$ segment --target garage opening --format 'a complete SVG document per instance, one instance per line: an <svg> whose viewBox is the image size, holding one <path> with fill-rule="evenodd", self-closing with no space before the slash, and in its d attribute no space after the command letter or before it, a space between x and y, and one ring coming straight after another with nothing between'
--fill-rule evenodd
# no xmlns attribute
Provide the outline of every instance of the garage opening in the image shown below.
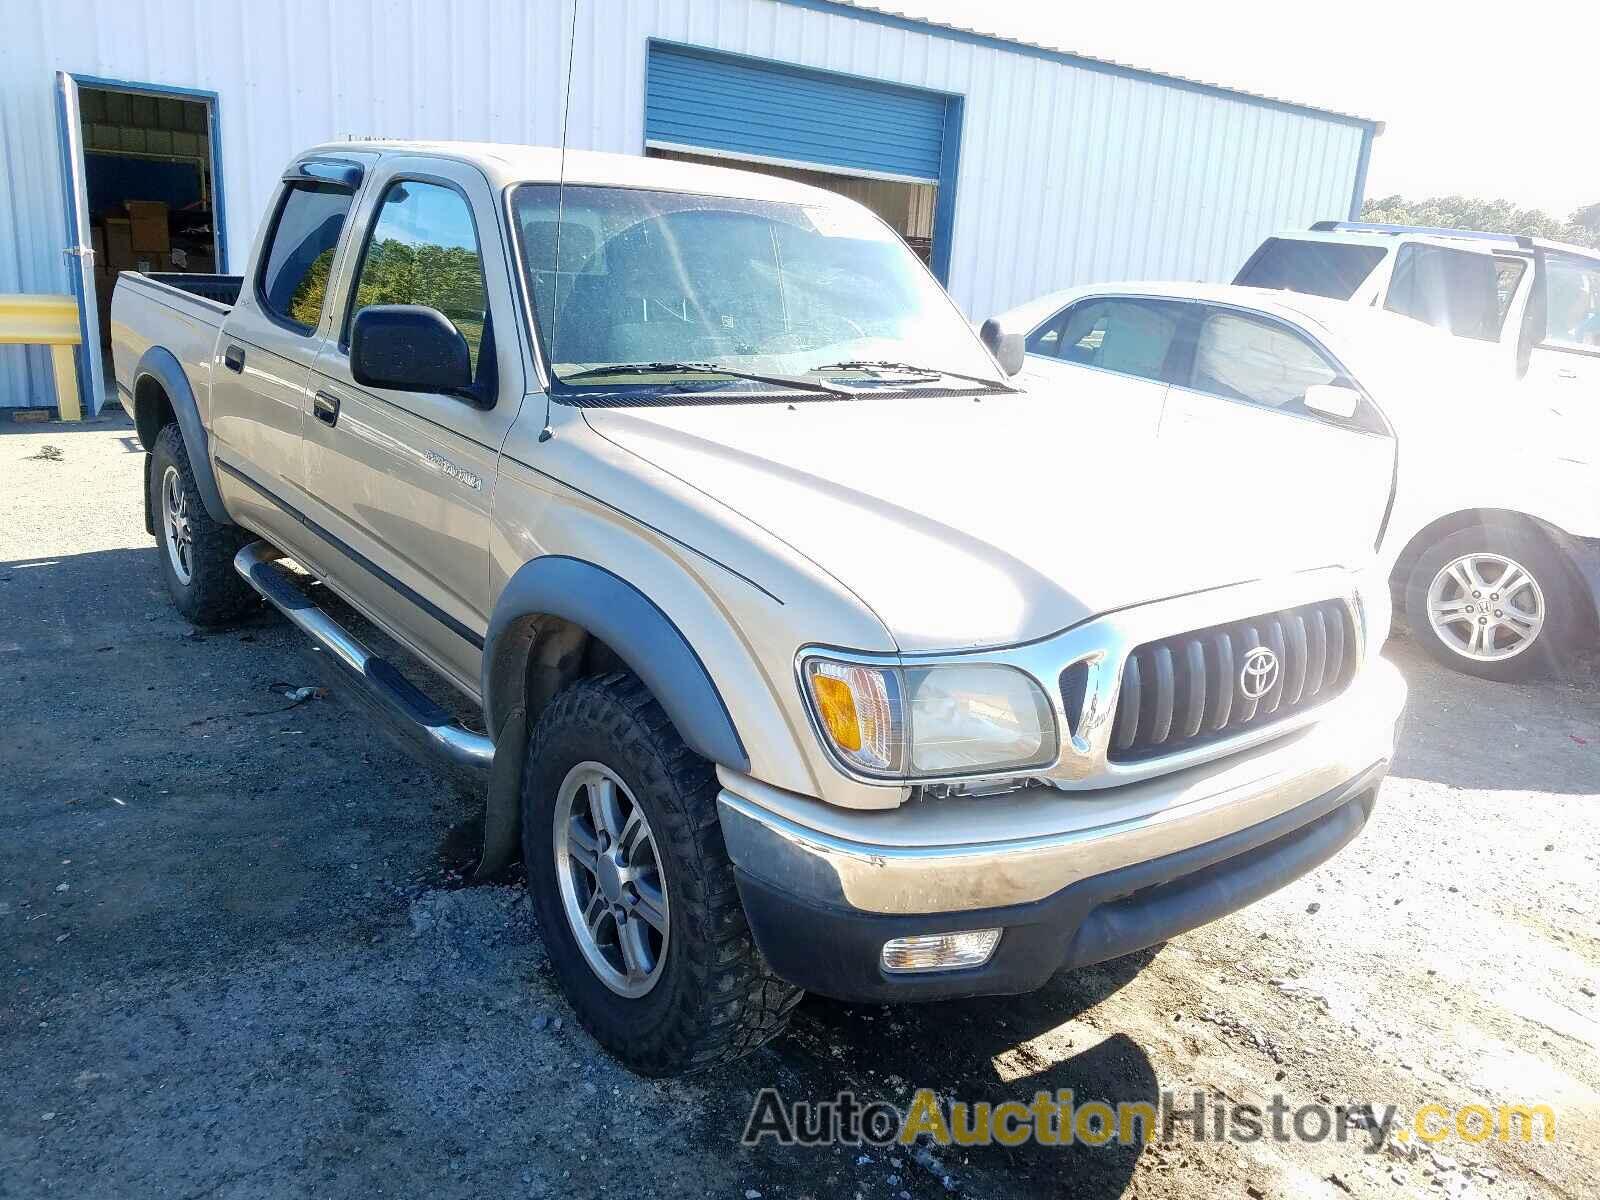
<svg viewBox="0 0 1600 1200"><path fill-rule="evenodd" d="M649 47L645 131L646 155L739 168L796 180L850 197L878 213L947 283L962 100L959 96L655 40Z"/></svg>
<svg viewBox="0 0 1600 1200"><path fill-rule="evenodd" d="M219 260L210 102L183 96L79 84L77 94L89 233L93 254L93 280L103 367L110 391L110 303L117 276L124 271L214 274Z"/></svg>
<svg viewBox="0 0 1600 1200"><path fill-rule="evenodd" d="M843 195L866 206L898 232L925 263L931 262L937 184L855 177L728 156L711 156L647 147L648 156L741 169L797 181Z"/></svg>

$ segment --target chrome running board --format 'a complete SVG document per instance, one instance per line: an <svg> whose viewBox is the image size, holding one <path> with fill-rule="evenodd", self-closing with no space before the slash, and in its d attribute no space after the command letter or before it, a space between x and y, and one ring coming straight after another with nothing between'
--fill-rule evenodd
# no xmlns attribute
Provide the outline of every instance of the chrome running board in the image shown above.
<svg viewBox="0 0 1600 1200"><path fill-rule="evenodd" d="M399 720L424 747L453 764L487 771L494 761L494 742L487 736L469 730L402 676L390 662L372 653L292 583L273 563L285 555L265 541L251 542L239 550L234 559L235 569L256 591L342 665L386 711Z"/></svg>

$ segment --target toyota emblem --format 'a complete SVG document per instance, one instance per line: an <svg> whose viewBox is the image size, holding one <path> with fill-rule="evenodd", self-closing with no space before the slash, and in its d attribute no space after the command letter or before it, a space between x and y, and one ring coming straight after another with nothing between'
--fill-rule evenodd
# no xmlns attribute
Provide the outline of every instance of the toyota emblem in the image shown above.
<svg viewBox="0 0 1600 1200"><path fill-rule="evenodd" d="M1274 651L1264 646L1257 646L1246 654L1239 678L1242 693L1247 699L1258 700L1271 691L1277 682L1279 674L1279 659Z"/></svg>

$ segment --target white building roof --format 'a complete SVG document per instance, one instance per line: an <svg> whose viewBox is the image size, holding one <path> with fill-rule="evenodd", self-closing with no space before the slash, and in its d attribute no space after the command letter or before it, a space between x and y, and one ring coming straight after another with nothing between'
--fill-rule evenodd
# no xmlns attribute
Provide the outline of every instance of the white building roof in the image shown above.
<svg viewBox="0 0 1600 1200"><path fill-rule="evenodd" d="M857 11L869 19L876 17L921 28L927 31L1035 54L1076 65L1099 68L1144 79L1238 98L1346 120L1370 126L1375 136L1384 132L1384 122L1370 117L1266 94L1228 85L1106 59L1065 48L989 32L976 28L932 20L889 7L852 0L827 0L814 6Z"/></svg>

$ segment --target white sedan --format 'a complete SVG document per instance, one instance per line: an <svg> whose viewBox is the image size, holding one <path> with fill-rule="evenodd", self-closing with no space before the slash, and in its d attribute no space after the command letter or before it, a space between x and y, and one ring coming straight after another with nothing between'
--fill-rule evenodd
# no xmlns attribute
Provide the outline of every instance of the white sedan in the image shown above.
<svg viewBox="0 0 1600 1200"><path fill-rule="evenodd" d="M1594 645L1600 624L1600 433L1587 409L1559 410L1546 391L1519 386L1499 355L1474 353L1457 339L1398 315L1303 295L1229 286L1141 283L1080 288L1044 296L998 317L996 334L1024 339L1023 375L1059 386L1092 371L1103 386L1080 389L1086 430L1181 440L1229 471L1246 470L1264 510L1308 488L1325 497L1329 513L1358 509L1371 520L1375 542L1413 634L1443 663L1484 678L1523 679L1564 652ZM1129 487L1161 488L1161 478L1140 478L1137 461L1130 461ZM1104 387L1107 374L1120 380L1115 392ZM1177 514L1185 497L1170 497Z"/></svg>

